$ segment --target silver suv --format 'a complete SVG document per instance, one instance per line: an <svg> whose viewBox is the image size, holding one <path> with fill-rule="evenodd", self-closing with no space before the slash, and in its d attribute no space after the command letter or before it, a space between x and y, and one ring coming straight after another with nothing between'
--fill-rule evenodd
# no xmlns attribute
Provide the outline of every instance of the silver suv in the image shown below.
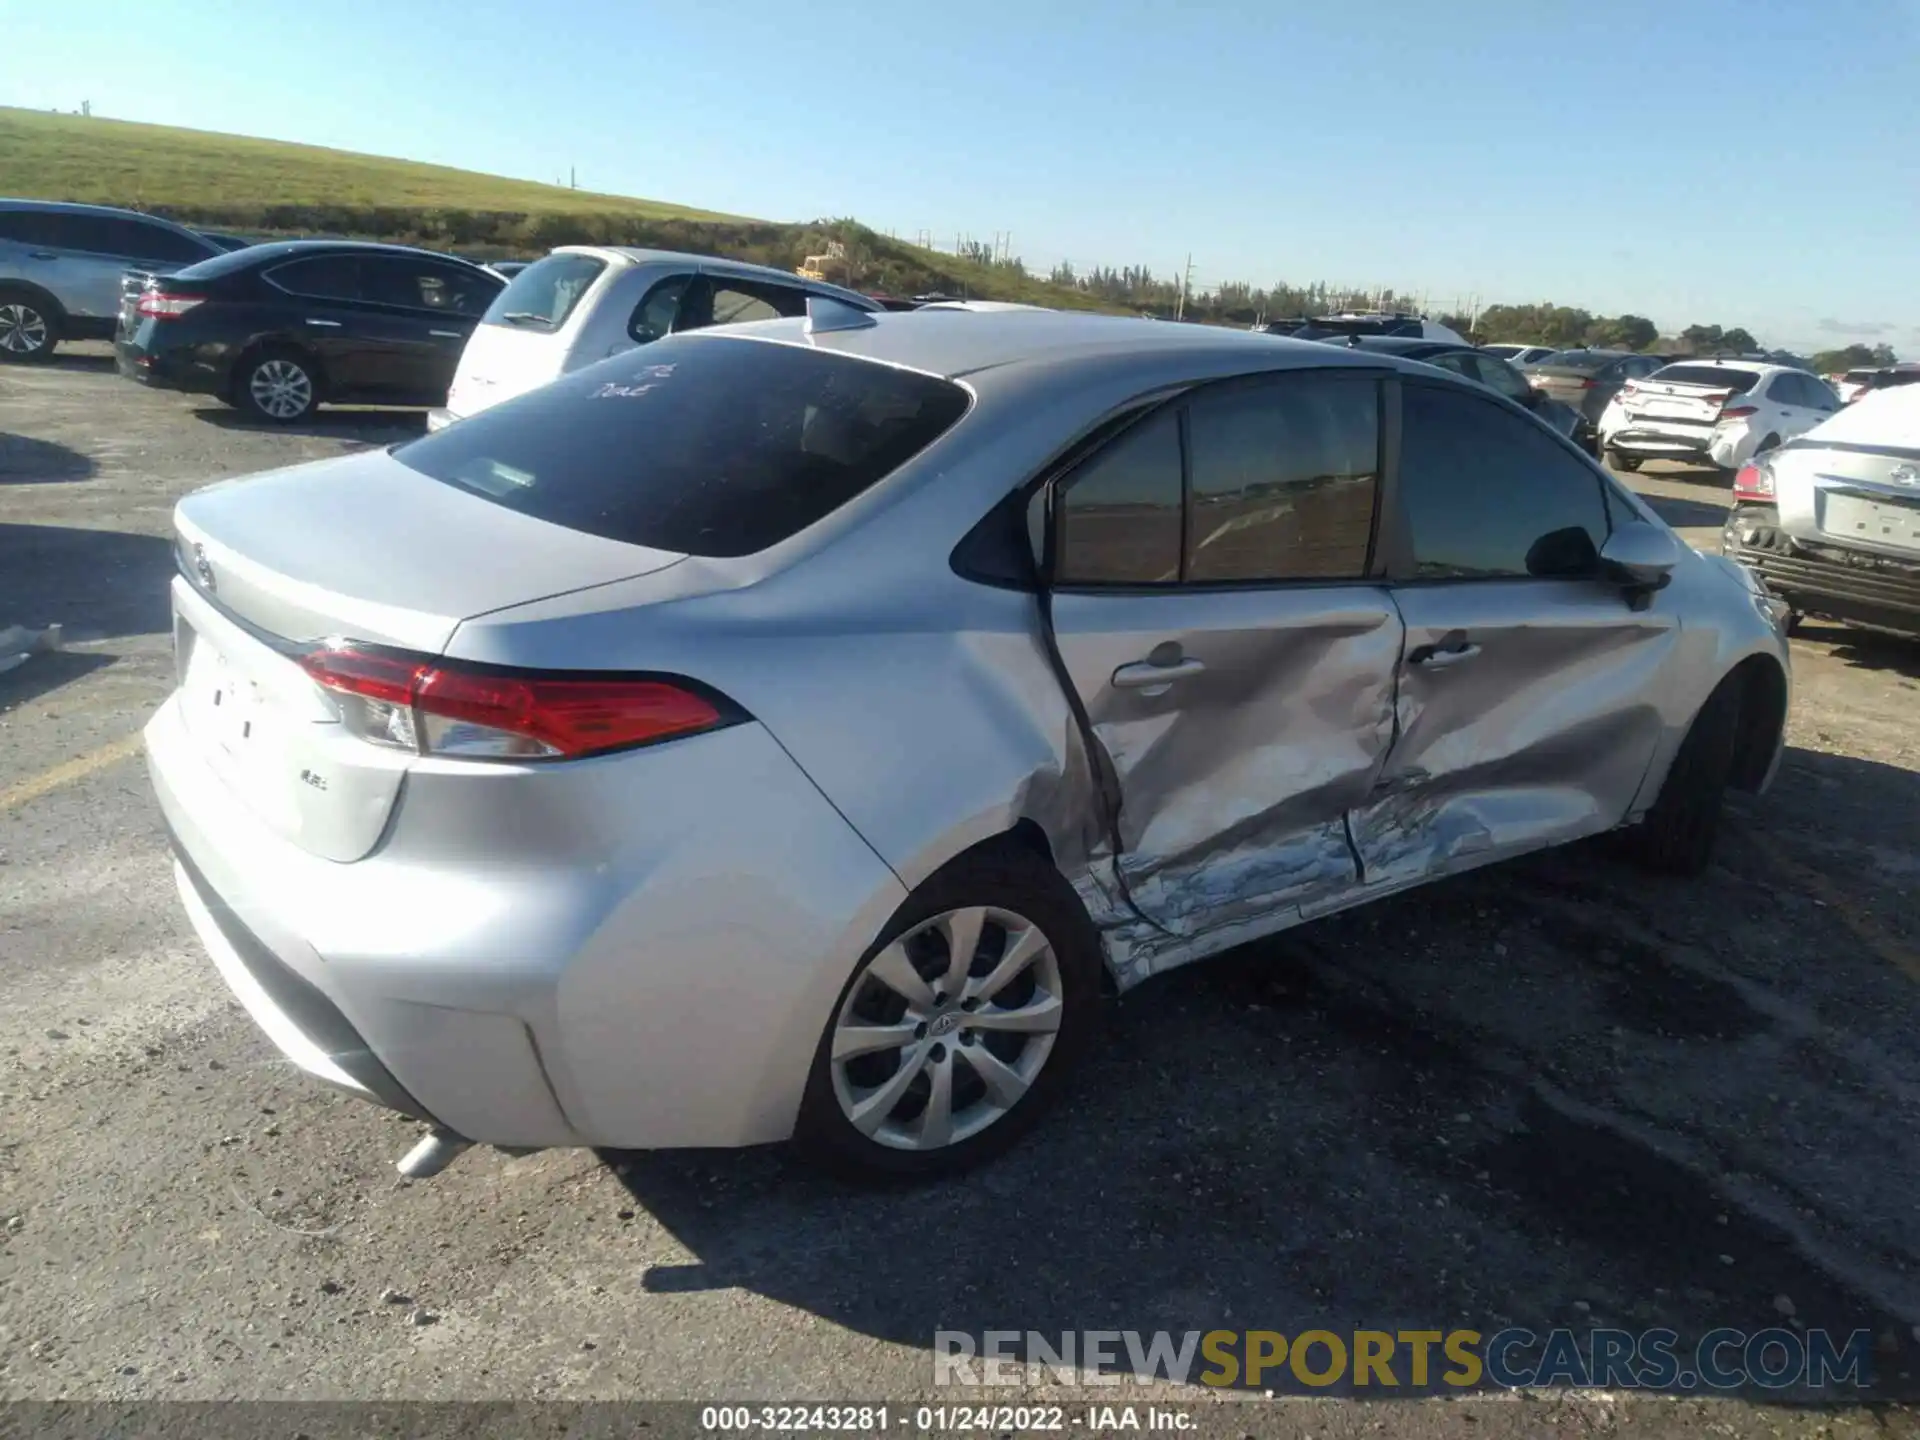
<svg viewBox="0 0 1920 1440"><path fill-rule="evenodd" d="M231 246L157 217L107 207L0 198L0 361L46 360L61 340L112 339L122 298L121 276L131 267L162 275L220 254Z"/></svg>

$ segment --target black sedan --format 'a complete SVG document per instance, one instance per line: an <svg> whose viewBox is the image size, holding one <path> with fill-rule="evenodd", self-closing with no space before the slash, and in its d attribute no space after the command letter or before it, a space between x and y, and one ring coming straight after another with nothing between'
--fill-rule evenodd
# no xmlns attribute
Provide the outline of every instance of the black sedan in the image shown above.
<svg viewBox="0 0 1920 1440"><path fill-rule="evenodd" d="M124 297L115 341L121 373L153 386L214 395L263 420L282 424L301 420L323 401L428 407L443 404L465 343L482 314L507 283L499 274L456 258L404 247L340 241L288 241L247 247L147 281Z"/></svg>
<svg viewBox="0 0 1920 1440"><path fill-rule="evenodd" d="M1590 449L1578 432L1580 418L1575 410L1535 389L1521 372L1502 358L1465 344L1390 336L1354 336L1333 341L1352 348L1381 351L1442 368L1489 388L1536 414L1564 436Z"/></svg>

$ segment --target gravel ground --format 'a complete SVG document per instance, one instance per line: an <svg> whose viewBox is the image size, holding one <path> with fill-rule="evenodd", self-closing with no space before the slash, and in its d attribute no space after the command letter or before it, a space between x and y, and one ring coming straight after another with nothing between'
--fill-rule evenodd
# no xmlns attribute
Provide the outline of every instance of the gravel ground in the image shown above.
<svg viewBox="0 0 1920 1440"><path fill-rule="evenodd" d="M1683 1335L1792 1324L1875 1334L1882 1396L1911 1393L1920 1368L1920 1042L1913 1023L1920 970L1920 756L1913 726L1920 648L1813 623L1796 642L1791 747L1775 791L1733 814L1716 870L1698 883L1650 881L1594 844L1438 885L1157 980L1124 1001L1071 1103L1015 1154L966 1181L907 1193L850 1192L791 1165L782 1153L470 1155L434 1182L408 1184L391 1169L417 1128L299 1080L226 996L176 903L156 812L130 738L168 688L168 509L199 482L417 434L418 414L330 413L294 432L253 431L208 402L141 390L83 346L47 368L0 368L0 625L63 623L69 648L0 677L0 1391L15 1399L901 1399L929 1394L935 1330L1671 1327ZM1763 1401L1564 1397L1443 1403L1341 1400L1234 1410L1260 1432L1538 1433L1539 1425L1795 1434L1911 1433L1905 1410L1779 1408ZM1716 542L1724 491L1667 468L1632 478L1696 543ZM1185 1390L1162 1397L1207 1408L1220 1397Z"/></svg>

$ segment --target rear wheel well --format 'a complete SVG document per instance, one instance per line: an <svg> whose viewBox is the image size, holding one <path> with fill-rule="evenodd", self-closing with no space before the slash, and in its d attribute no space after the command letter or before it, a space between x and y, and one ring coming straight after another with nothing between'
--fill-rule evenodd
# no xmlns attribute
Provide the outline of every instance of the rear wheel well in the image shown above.
<svg viewBox="0 0 1920 1440"><path fill-rule="evenodd" d="M0 297L16 297L34 304L47 319L55 323L56 327L63 327L66 320L66 312L57 299L50 293L36 285L26 281L10 280L0 282Z"/></svg>
<svg viewBox="0 0 1920 1440"><path fill-rule="evenodd" d="M1728 782L1735 789L1752 792L1765 780L1785 722L1788 696L1787 680L1779 664L1770 657L1757 655L1743 660L1722 683L1737 685L1741 703L1734 755Z"/></svg>

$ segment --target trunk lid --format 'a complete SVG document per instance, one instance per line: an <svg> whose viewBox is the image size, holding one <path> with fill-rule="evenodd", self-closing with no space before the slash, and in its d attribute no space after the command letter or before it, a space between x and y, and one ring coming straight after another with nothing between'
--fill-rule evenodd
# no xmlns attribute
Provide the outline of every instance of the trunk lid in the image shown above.
<svg viewBox="0 0 1920 1440"><path fill-rule="evenodd" d="M422 475L378 450L215 485L182 499L175 514L181 576L174 584L178 704L202 757L252 813L274 832L332 860L357 860L378 842L413 754L373 745L346 732L336 698L310 678L297 659L301 648L335 637L438 656L463 619L665 569L684 556L594 536L519 514Z"/></svg>
<svg viewBox="0 0 1920 1440"><path fill-rule="evenodd" d="M1591 372L1570 367L1534 366L1526 370L1527 377L1536 388L1552 398L1579 408L1586 395L1596 387Z"/></svg>
<svg viewBox="0 0 1920 1440"><path fill-rule="evenodd" d="M1664 382L1654 379L1641 379L1622 389L1619 399L1628 419L1710 426L1717 423L1726 402L1735 392L1725 384Z"/></svg>
<svg viewBox="0 0 1920 1440"><path fill-rule="evenodd" d="M454 415L464 417L548 383L563 374L571 338L565 331L553 332L488 321L476 326L464 349L449 395L447 407Z"/></svg>

